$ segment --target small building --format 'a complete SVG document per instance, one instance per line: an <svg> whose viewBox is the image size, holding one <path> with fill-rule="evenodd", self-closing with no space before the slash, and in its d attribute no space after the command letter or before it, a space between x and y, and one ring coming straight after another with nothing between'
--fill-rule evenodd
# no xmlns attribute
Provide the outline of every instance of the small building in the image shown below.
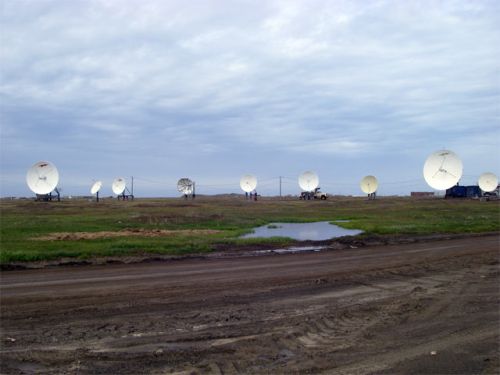
<svg viewBox="0 0 500 375"><path fill-rule="evenodd" d="M483 194L480 188L476 185L464 186L456 185L446 190L446 193L445 198L480 198Z"/></svg>

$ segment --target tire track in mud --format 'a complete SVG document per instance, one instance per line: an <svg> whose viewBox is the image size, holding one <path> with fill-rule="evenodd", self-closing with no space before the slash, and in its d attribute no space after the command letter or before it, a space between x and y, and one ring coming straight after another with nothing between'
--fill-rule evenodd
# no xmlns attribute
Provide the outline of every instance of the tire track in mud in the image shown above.
<svg viewBox="0 0 500 375"><path fill-rule="evenodd" d="M463 332L454 333L440 339L431 341L427 343L409 347L405 347L386 353L372 355L366 360L361 359L355 363L335 368L335 373L340 374L367 373L377 373L384 370L390 370L393 365L406 360L421 356L429 356L432 351L437 353L450 347L472 342L478 342L490 338L498 338L498 333L493 331L488 327L480 329ZM392 371L387 372L392 374Z"/></svg>
<svg viewBox="0 0 500 375"><path fill-rule="evenodd" d="M325 308L324 315L314 318L308 316L305 321L295 328L288 327L283 329L287 334L282 333L272 345L280 348L280 353L285 357L295 357L298 350L304 352L326 351L332 353L349 349L368 337L374 337L368 331L377 324L387 327L386 322L394 319L392 311L387 312L381 309L368 309L372 314L367 314L363 309L351 311L353 306L346 305L341 313L334 315L328 314L328 309ZM470 339L474 340L497 335L493 330L478 332L473 331L462 333L446 333L445 338L435 340L429 344L424 344L412 349L406 348L397 355L397 361L425 353L426 348L441 349L452 343L460 343ZM405 282L400 279L379 289L384 291L389 290L395 291L389 297L385 292L383 299L392 300L407 292L400 288L405 285L406 290L415 290L421 294L424 290L422 286L429 288L439 287L442 281L431 278L410 279ZM264 335L254 335L219 341L217 344L231 344L252 339L261 339L261 345L270 345L268 338L274 335L269 333ZM338 368L341 374L345 369L346 373L382 369L386 367L367 362L366 368L362 365L348 366L344 369ZM237 373L229 362L230 371L226 369L225 362L217 362L220 373ZM376 354L375 359L384 363L394 361L393 357ZM460 283L464 276L456 273L448 281L453 284ZM289 365L301 368L300 363L308 360L302 358L288 361ZM462 283L463 289L468 289L467 284ZM191 371L204 371L205 367ZM249 371L258 373L260 369L254 369ZM321 310L315 309L315 314L319 314ZM439 306L442 301L437 298ZM433 303L430 308L436 308ZM375 296L372 301L378 300Z"/></svg>
<svg viewBox="0 0 500 375"><path fill-rule="evenodd" d="M83 374L91 373L150 374L176 373L180 374L315 373L354 373L385 372L411 373L425 362L431 370L438 363L451 370L456 365L441 356L441 352L469 358L458 370L493 370L499 368L492 358L498 349L494 344L500 335L495 324L499 317L499 290L498 252L488 244L482 251L475 238L475 248L457 253L445 253L450 247L440 245L433 258L429 252L414 252L412 247L407 258L400 257L399 263L371 257L364 250L357 266L354 261L356 251L336 264L334 254L330 263L336 267L332 272L325 271L324 263L312 253L305 264L308 269L300 274L296 273L301 257L293 257L289 273L283 263L276 268L268 267L268 274L224 272L183 281L181 272L175 273L175 284L162 283L154 277L134 287L127 283L101 291L91 288L66 289L63 295L45 299L19 286L20 295L11 295L2 306L2 328L0 355L2 373ZM252 263L252 270L264 270L268 265ZM344 263L349 269L358 268L358 272L344 272ZM428 359L430 350L438 350L438 355ZM192 263L180 267L195 271ZM273 262L290 257L267 258ZM16 342L8 342L5 338L14 338ZM429 244L419 249L433 247ZM12 280L18 284L26 281Z"/></svg>

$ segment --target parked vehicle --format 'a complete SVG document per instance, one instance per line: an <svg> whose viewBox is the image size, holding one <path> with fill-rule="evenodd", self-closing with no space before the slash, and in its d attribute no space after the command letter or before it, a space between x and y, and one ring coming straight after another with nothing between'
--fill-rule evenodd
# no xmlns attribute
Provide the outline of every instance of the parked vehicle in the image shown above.
<svg viewBox="0 0 500 375"><path fill-rule="evenodd" d="M315 199L326 200L327 198L327 194L323 192L320 191L320 187L318 187L312 192L302 192L300 196L299 195L299 199L308 200Z"/></svg>

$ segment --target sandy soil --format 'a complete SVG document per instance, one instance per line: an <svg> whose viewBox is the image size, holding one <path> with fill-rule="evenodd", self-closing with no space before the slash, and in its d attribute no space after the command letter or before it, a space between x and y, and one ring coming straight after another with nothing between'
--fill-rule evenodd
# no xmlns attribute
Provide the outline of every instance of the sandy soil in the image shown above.
<svg viewBox="0 0 500 375"><path fill-rule="evenodd" d="M499 235L296 254L197 259L131 264L74 266L1 272L1 372L7 374L39 373L84 374L106 373L117 374L188 374L279 373L391 374L500 373Z"/></svg>

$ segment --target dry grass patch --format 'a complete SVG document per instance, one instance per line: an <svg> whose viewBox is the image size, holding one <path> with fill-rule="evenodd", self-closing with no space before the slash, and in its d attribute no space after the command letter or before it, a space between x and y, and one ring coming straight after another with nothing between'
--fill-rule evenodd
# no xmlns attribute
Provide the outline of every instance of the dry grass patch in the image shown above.
<svg viewBox="0 0 500 375"><path fill-rule="evenodd" d="M35 238L36 240L47 241L61 241L88 240L108 238L123 237L159 237L184 236L195 235L208 235L221 233L223 231L208 229L191 229L175 230L153 229L144 229L139 228L135 229L125 229L118 231L79 232L55 232L50 234Z"/></svg>

